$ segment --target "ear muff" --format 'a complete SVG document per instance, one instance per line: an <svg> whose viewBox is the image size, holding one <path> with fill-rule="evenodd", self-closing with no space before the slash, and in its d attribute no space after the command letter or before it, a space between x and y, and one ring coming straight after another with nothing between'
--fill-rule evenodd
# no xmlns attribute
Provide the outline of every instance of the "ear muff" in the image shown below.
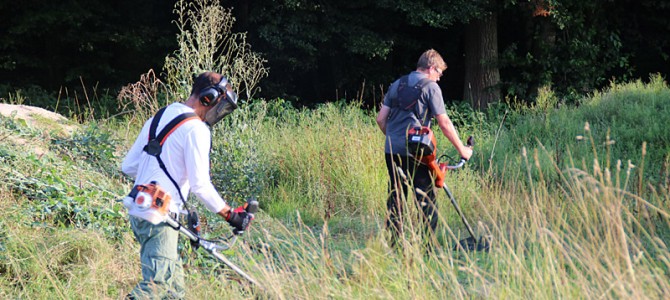
<svg viewBox="0 0 670 300"><path fill-rule="evenodd" d="M199 94L199 99L201 103L205 106L214 106L220 101L222 97L226 97L227 86L229 83L227 79L222 76L219 82L215 85L209 86L201 90Z"/></svg>
<svg viewBox="0 0 670 300"><path fill-rule="evenodd" d="M204 89L200 92L199 101L205 106L211 106L215 105L219 101L221 96L224 95L218 83L216 86L211 86Z"/></svg>
<svg viewBox="0 0 670 300"><path fill-rule="evenodd" d="M204 106L211 107L216 105L224 98L228 99L228 102L233 102L236 107L237 98L237 94L233 92L230 88L230 83L226 78L222 76L219 82L215 85L210 86L203 89L199 94L199 100Z"/></svg>

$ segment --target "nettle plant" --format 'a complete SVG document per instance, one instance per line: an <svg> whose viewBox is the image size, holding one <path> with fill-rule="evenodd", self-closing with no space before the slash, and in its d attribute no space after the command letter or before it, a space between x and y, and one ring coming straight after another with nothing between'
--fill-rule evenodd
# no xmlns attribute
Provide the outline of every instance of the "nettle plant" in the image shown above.
<svg viewBox="0 0 670 300"><path fill-rule="evenodd" d="M235 19L232 15L231 9L227 9L221 6L218 1L210 0L197 0L189 3L182 0L176 3L174 11L177 16L175 23L179 30L178 38L179 49L170 56L166 57L165 64L166 80L171 94L185 99L190 91L192 77L204 71L211 71L218 72L226 76L241 96L251 99L258 90L257 86L260 80L268 75L268 69L263 65L267 62L258 53L251 51L250 46L246 40L246 33L233 33L232 29Z"/></svg>
<svg viewBox="0 0 670 300"><path fill-rule="evenodd" d="M175 101L185 100L189 95L193 78L202 72L211 71L223 74L231 83L238 94L249 101L259 89L258 84L260 80L268 75L268 70L264 65L267 61L258 53L252 51L246 40L246 33L232 33L232 27L235 21L230 8L226 9L213 0L198 0L190 2L181 0L176 3L174 11L178 18L174 22L179 30L177 37L179 48L165 58L164 73L158 77L152 69L143 75L137 83L127 85L121 91L117 99L122 110L130 106L129 112L133 112L132 119L142 122L151 116L161 107ZM163 76L164 80L158 79Z"/></svg>

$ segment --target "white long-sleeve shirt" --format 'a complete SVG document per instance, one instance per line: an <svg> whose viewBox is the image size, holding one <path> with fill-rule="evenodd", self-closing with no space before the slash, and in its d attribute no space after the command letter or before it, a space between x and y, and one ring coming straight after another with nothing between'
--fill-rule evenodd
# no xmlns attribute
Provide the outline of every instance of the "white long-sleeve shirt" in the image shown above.
<svg viewBox="0 0 670 300"><path fill-rule="evenodd" d="M211 132L204 122L197 120L192 120L184 123L171 133L162 146L161 157L169 174L179 185L181 193L187 201L189 190L194 193L201 202L211 211L216 213L224 208L225 203L211 182L210 177L210 165L209 152L211 144ZM135 184L147 184L154 180L167 192L171 195L172 200L169 208L171 212L183 212L183 203L174 185L160 167L156 158L143 151L144 146L148 143L149 130L153 117L146 121L139 135L124 159L122 165L122 171L135 179ZM164 111L156 130L156 136L173 119L182 113L193 112L193 109L181 103L173 103Z"/></svg>

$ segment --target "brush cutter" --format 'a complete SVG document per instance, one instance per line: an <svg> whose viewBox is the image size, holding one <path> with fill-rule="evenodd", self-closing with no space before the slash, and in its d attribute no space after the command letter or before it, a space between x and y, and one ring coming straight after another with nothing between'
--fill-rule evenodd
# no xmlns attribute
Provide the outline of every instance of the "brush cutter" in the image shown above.
<svg viewBox="0 0 670 300"><path fill-rule="evenodd" d="M436 140L429 127L418 127L408 130L408 144L416 144L412 150L417 151L414 153L422 153L414 156L429 167L435 179L435 186L439 188L443 188L467 229L470 237L462 240L453 248L457 250L460 249L468 251L483 251L488 252L490 246L491 236L483 236L478 239L476 238L473 230L445 182L444 182L446 170L454 170L462 167L467 161L463 157L457 165L449 165L445 162L440 161L448 156L443 155L436 159L436 151L437 153ZM471 135L467 141L467 146L471 148L474 144L474 140ZM399 167L397 167L399 174L406 180L405 172Z"/></svg>
<svg viewBox="0 0 670 300"><path fill-rule="evenodd" d="M442 188L443 188L457 212L466 228L470 236L468 238L460 240L458 244L453 248L456 250L476 251L480 251L489 252L490 246L491 236L483 236L478 239L476 239L474 232L472 228L460 208L453 195L445 183ZM465 164L466 160L462 158L459 163L455 165L448 165L446 166L448 170L452 170L457 169L461 167Z"/></svg>
<svg viewBox="0 0 670 300"><path fill-rule="evenodd" d="M168 209L171 199L170 195L166 193L155 181L149 184L136 186L132 189L131 193L122 200L125 206L129 209L128 214L143 219L155 225L166 223L173 228L186 236L195 248L202 248L244 278L255 285L262 288L260 284L225 257L220 251L224 251L232 248L238 238L244 232L239 232L233 231L232 235L226 238L218 240L208 240L200 237L199 234L200 229L199 220L195 211L189 211L188 220L188 226L184 226L169 213ZM245 203L244 208L246 212L252 216L258 211L258 201L252 198Z"/></svg>
<svg viewBox="0 0 670 300"><path fill-rule="evenodd" d="M173 228L189 238L192 243L203 249L229 267L238 274L256 286L263 288L258 282L225 257L220 251L224 251L232 248L241 233L239 235L235 234L220 240L209 240L202 238L193 230L185 227L172 217L167 216L164 221ZM254 200L250 200L245 205L245 209L247 213L252 214L256 213L258 209L258 201Z"/></svg>
<svg viewBox="0 0 670 300"><path fill-rule="evenodd" d="M478 239L475 236L474 232L447 185L444 183L442 187L446 193L468 231L470 237L460 240L458 244L454 248L455 250L478 251L489 252L492 236L483 236ZM462 158L456 165L450 165L440 162L441 159L447 157L446 155L442 155L438 160L437 164L440 170L439 171L443 173L447 170L455 170L463 167L467 160ZM474 140L472 136L467 139L467 146L471 148L474 144Z"/></svg>

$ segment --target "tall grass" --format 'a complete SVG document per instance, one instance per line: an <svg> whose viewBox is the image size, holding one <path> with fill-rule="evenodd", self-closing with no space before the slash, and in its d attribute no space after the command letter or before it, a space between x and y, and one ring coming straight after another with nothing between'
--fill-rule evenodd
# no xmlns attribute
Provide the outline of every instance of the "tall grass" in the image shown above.
<svg viewBox="0 0 670 300"><path fill-rule="evenodd" d="M366 114L356 105L346 105L342 103L332 103L323 105L315 110L285 111L277 112L278 117L265 125L275 130L266 130L267 134L264 152L273 161L276 184L267 197L273 201L268 210L290 212L302 206L303 218L309 222L314 219L324 220L346 218L352 215L369 214L379 208L375 200L385 193L385 175L384 168L379 168L383 163L382 157L383 135L377 131L370 116Z"/></svg>
<svg viewBox="0 0 670 300"><path fill-rule="evenodd" d="M353 107L330 104L311 110L298 110L281 103L260 103L254 108L244 108L221 129L231 141L253 136L253 158L264 164L267 180L263 195L263 213L252 230L248 246L239 250L238 262L264 285L265 289L244 290L243 295L254 293L262 297L311 299L330 298L424 298L428 299L459 298L659 298L668 290L667 221L667 190L659 190L651 197L640 197L631 187L637 168L627 162L610 161L611 144L597 142L608 137L595 135L584 123L575 126L585 138L580 145L586 149L574 155L568 146L560 165L541 139L519 145L519 152L510 151L500 164L508 168L503 174L504 180L468 169L450 173L447 182L479 235L492 234L494 243L489 254L455 252L450 246L467 234L444 195L440 194L440 211L443 216L438 234L442 243L432 255L426 255L417 234L419 229L411 224L399 250L389 247L384 229L385 174L381 154L381 137L370 116ZM371 191L359 189L360 176L372 178ZM223 294L228 285L222 284L220 289L197 292L211 296ZM493 134L481 134L484 145L490 144ZM572 136L568 141L556 140L557 145L576 143ZM336 213L327 218L329 205L334 205ZM339 164L324 164L324 158L330 158ZM551 109L546 109L548 117L558 118ZM335 188L329 189L323 182L331 182ZM566 115L562 122L573 119Z"/></svg>
<svg viewBox="0 0 670 300"><path fill-rule="evenodd" d="M70 134L53 129L54 123L46 127L35 126L17 119L0 117L0 135L6 137L0 145L0 204L0 298L15 299L66 299L89 298L103 299L119 297L137 277L123 270L139 268L135 255L136 249L125 223L125 214L115 201L126 183L117 171L115 155L116 140L105 130L94 123L90 123ZM24 143L12 143L15 137L23 137L28 140Z"/></svg>
<svg viewBox="0 0 670 300"><path fill-rule="evenodd" d="M547 299L565 298L610 299L615 298L660 299L670 291L670 230L667 186L653 184L643 162L658 164L659 144L650 142L633 155L625 156L614 147L638 147L602 129L615 125L590 123L574 118L584 112L565 113L566 108L546 109L542 117L573 131L566 133L557 129L555 138L545 126L531 126L540 116L531 113L519 114L509 120L535 138L511 141L513 132L503 132L504 155L495 156L491 169L485 165L495 134L472 127L464 135L481 136L477 155L466 168L448 173L447 183L478 236L493 236L490 253L454 251L453 245L468 234L446 196L439 191L438 205L441 217L437 235L438 244L432 252L426 252L418 224L409 221L398 247L390 247L385 229L387 181L383 159L383 138L370 115L355 104L329 103L314 109L297 109L281 101L247 103L214 128L212 178L228 200L239 203L252 194L260 199L262 208L243 242L224 254L264 286L252 287L236 274L201 251L192 252L184 240L180 245L186 264L188 299L325 299L466 299L477 298ZM114 122L93 125L69 137L51 136L18 120L3 117L0 128L0 172L4 175L0 189L0 297L42 299L118 299L130 291L139 278L138 245L134 242L121 204L113 201L125 193L130 183L112 169L135 136L125 138L125 125ZM37 156L32 148L9 142L12 135L46 138L49 152ZM207 213L204 235L210 238L228 230L224 221ZM643 97L666 94L667 87ZM479 127L498 130L498 123ZM647 118L657 118L656 109ZM410 204L409 215L417 210ZM650 88L644 83L636 89Z"/></svg>
<svg viewBox="0 0 670 300"><path fill-rule="evenodd" d="M383 218L376 214L370 218L359 216L354 221L372 225L373 230L363 234L354 232L333 234L326 223L320 228L308 226L298 218L298 226L282 224L278 219L263 218L255 225L247 247L240 250L246 258L239 261L265 288L252 290L262 297L284 299L367 298L399 299L530 298L535 299L578 298L617 299L621 298L662 299L670 287L669 277L668 222L667 191L659 192L654 199L644 199L626 189L623 182L617 182L614 178L631 176L631 169L623 164L612 163L613 169L601 167L586 169L578 162L569 168L556 170L562 178L554 189L547 188L547 181L533 179L531 173L540 164L540 156L550 153L538 151L521 154L524 167L512 181L494 183L482 182L478 190L472 190L473 207L464 211L472 221L482 221L477 234L491 234L494 240L490 253L473 253L454 251L450 246L465 234L460 223L445 218L440 225L441 234L450 237L428 256L415 235L404 236L400 248L390 248L383 230ZM632 201L640 201L649 213L643 216L633 211ZM454 216L453 210L447 210L443 215ZM651 202L664 203L656 207Z"/></svg>
<svg viewBox="0 0 670 300"><path fill-rule="evenodd" d="M3 242L4 251L9 255L4 255L0 274L1 297L7 299L113 299L125 295L129 286L137 281L136 275L126 270L139 270L139 262L135 254L134 241L127 236L121 243L108 241L100 232L93 230L79 230L48 228L18 228L14 225L6 224L6 236Z"/></svg>
<svg viewBox="0 0 670 300"><path fill-rule="evenodd" d="M541 157L540 165L546 180L553 181L558 179L558 175L554 170L554 163L565 169L569 164L569 154L582 158L594 153L593 144L598 156L585 161L590 168L596 160L602 165L607 161L626 160L630 159L644 174L634 173L635 188L644 190L647 183L655 186L666 185L668 179L665 175L667 168L665 163L670 155L670 132L662 126L670 121L670 90L661 75L652 75L646 84L640 80L621 84L612 84L602 91L595 91L592 96L583 98L579 106L571 107L561 105L553 109L546 109L547 105L513 110L505 124L506 128L497 140L496 157L491 163L496 170L515 170L523 164L518 154L525 145L529 150L544 148L549 155ZM644 142L649 150L645 161L641 161ZM483 145L481 153L488 153L492 151L489 145ZM588 140L587 129L593 133L594 140ZM539 176L538 169L533 171L534 177ZM547 100L542 103L556 103ZM550 94L544 98L553 98ZM647 182L643 185L639 185L643 181Z"/></svg>

